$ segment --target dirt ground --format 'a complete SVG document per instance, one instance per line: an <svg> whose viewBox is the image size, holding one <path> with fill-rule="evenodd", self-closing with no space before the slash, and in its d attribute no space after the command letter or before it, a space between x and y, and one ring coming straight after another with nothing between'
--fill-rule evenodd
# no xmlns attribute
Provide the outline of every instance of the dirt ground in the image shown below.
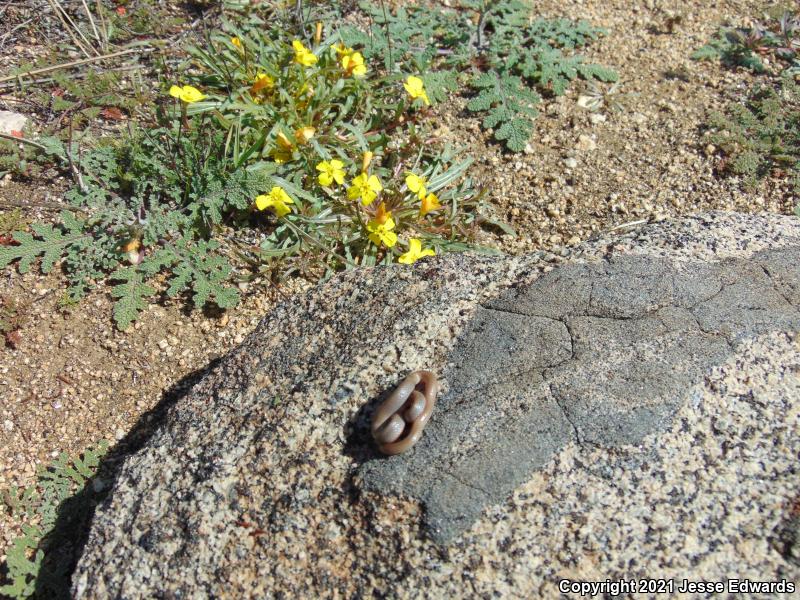
<svg viewBox="0 0 800 600"><path fill-rule="evenodd" d="M624 111L603 111L594 115L576 104L583 87L577 83L565 97L545 100L531 146L519 155L506 154L480 130L479 121L464 111L462 98L436 108L438 134L463 145L476 160L473 174L489 189L493 212L516 228L518 237L486 238L512 254L545 247L557 251L599 232L634 222L715 209L790 213L797 201L786 182L768 180L756 192L744 192L736 178L720 178L715 170L720 159L701 128L708 111L721 110L731 99L740 99L757 78L746 72L728 70L715 63L691 61L690 54L706 42L722 22L746 24L746 17L760 15L761 2L737 0L711 1L546 0L533 3L541 15L585 18L610 32L587 51L590 60L616 68L621 76L620 94ZM181 301L150 307L127 333L113 328L110 299L102 288L68 311L58 306L65 287L58 274L42 275L35 270L23 276L10 267L0 274L0 297L12 299L24 317L17 344L0 349L0 488L32 483L37 465L48 463L61 451L76 453L101 439L120 440L175 384L241 342L269 309L308 285L299 281L283 288L259 283L252 285L240 307L218 315L190 309ZM32 184L12 180L0 188L0 211L4 202L58 202L64 182ZM0 553L17 532L5 513L0 514ZM25 209L32 219L49 214L47 209ZM672 33L667 33L668 21L681 16ZM0 96L0 109L15 107L6 98Z"/></svg>

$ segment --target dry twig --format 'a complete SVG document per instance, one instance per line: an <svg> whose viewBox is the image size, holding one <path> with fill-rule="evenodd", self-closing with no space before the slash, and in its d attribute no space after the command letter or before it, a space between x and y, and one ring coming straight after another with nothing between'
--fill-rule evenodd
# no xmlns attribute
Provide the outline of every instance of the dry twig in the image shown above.
<svg viewBox="0 0 800 600"><path fill-rule="evenodd" d="M16 80L25 77L46 73L65 68L69 68L81 65L113 58L124 55L140 52L150 52L155 49L147 47L138 47L136 48L130 48L123 50L100 56L87 58L33 70L15 75L0 78L0 83Z"/></svg>

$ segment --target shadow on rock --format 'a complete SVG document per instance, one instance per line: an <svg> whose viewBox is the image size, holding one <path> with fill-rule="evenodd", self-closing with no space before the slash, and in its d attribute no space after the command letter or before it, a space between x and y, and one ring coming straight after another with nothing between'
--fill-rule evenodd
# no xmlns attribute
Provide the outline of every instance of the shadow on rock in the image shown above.
<svg viewBox="0 0 800 600"><path fill-rule="evenodd" d="M377 396L372 398L361 406L357 413L347 423L345 431L346 438L344 453L354 461L356 466L372 460L379 460L387 457L378 450L371 433L371 419L378 406L387 399L392 392L393 388L389 388Z"/></svg>
<svg viewBox="0 0 800 600"><path fill-rule="evenodd" d="M59 505L57 520L52 530L45 537L40 546L45 555L35 584L35 597L49 600L54 599L70 598L71 577L86 543L95 508L104 501L115 484L121 467L127 457L138 452L165 421L172 406L220 362L216 359L206 366L187 375L162 394L162 398L154 408L142 415L129 433L108 451L102 460L96 473L79 492L66 499Z"/></svg>

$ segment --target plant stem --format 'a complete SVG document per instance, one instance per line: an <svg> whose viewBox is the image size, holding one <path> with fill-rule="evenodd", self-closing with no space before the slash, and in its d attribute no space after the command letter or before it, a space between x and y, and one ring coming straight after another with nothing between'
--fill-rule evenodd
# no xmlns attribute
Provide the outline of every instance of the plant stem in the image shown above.
<svg viewBox="0 0 800 600"><path fill-rule="evenodd" d="M0 139L4 139L12 141L29 145L45 151L48 149L41 144L24 138L18 138L14 136L4 133L0 133Z"/></svg>
<svg viewBox="0 0 800 600"><path fill-rule="evenodd" d="M394 65L392 43L387 11L385 3L385 0L381 0L381 4L384 18L386 32L387 42L387 50L388 54L387 58L388 62L387 65L387 69L390 73L393 69Z"/></svg>
<svg viewBox="0 0 800 600"><path fill-rule="evenodd" d="M303 23L302 4L302 0L296 0L295 5L295 19L302 30Z"/></svg>
<svg viewBox="0 0 800 600"><path fill-rule="evenodd" d="M486 17L489 12L488 5L484 4L482 9L479 14L479 18L477 26L476 37L476 48L479 54L482 50L483 44L483 35L486 23Z"/></svg>
<svg viewBox="0 0 800 600"><path fill-rule="evenodd" d="M295 225L289 220L284 218L283 221L291 229L296 233L318 247L326 253L335 257L342 261L345 264L355 267L356 265L351 261L350 261L343 256L329 249L314 237Z"/></svg>

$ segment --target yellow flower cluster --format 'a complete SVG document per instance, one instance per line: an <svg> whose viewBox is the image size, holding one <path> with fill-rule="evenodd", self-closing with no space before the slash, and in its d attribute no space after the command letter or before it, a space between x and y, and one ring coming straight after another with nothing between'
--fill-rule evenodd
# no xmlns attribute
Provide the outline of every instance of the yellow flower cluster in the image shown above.
<svg viewBox="0 0 800 600"><path fill-rule="evenodd" d="M397 243L396 223L390 211L386 207L385 203L381 202L371 219L365 224L370 243L392 249ZM347 192L349 199L360 199L364 206L370 205L384 188L377 176L365 172L372 158L372 152L365 152L363 159L364 170L352 180ZM281 186L274 186L269 194L259 195L255 200L256 207L260 210L271 209L280 218L290 214L293 200ZM320 185L328 187L334 184L343 186L346 174L343 161L336 159L321 161L316 166ZM406 186L421 199L422 205L420 217L440 207L435 195L427 193L425 177L408 172L406 178ZM421 258L435 255L435 250L423 247L419 238L410 238L408 251L398 256L398 262L405 264L412 264ZM284 134L278 133L278 144L291 147L291 142Z"/></svg>
<svg viewBox="0 0 800 600"><path fill-rule="evenodd" d="M363 157L360 173L351 179L346 191L347 199L359 201L365 208L372 205L384 189L378 176L368 172L373 153L366 151ZM365 225L369 241L377 246L383 246L390 249L398 245L397 223L384 202L380 202L377 209L368 211L373 215ZM292 137L281 131L277 133L271 155L277 163L287 162L295 157L295 149L310 142L316 132L313 126L305 126L295 130ZM431 212L441 208L438 197L427 189L428 182L425 176L408 171L405 176L406 188L420 201L419 218L423 218ZM269 192L256 197L254 203L258 210L271 210L279 219L290 215L295 202L282 186L274 186ZM363 78L368 72L364 57L361 53L340 43L332 48L335 52L344 77ZM320 161L316 166L318 184L324 187L345 186L347 175L344 161L334 158ZM275 79L266 73L257 72L249 89L250 95L255 103L259 104L268 100L276 85ZM424 247L421 239L409 238L407 251L399 256L398 263L411 264L422 258L436 255L433 249ZM293 62L304 67L311 67L319 63L319 57L299 40L293 40L292 45L294 53ZM403 84L406 91L413 100L419 99L426 106L430 104L423 80L419 77L410 74ZM191 86L172 86L170 94L186 103L196 102L205 98L204 94ZM237 36L229 39L232 46L242 54L246 54L246 47ZM314 45L319 46L321 37L321 27L318 23ZM301 94L307 92L313 96L309 81L305 81Z"/></svg>
<svg viewBox="0 0 800 600"><path fill-rule="evenodd" d="M359 52L347 47L340 43L335 47L336 51L340 58L342 68L346 76L352 75L357 78L364 77L367 71L363 55Z"/></svg>

